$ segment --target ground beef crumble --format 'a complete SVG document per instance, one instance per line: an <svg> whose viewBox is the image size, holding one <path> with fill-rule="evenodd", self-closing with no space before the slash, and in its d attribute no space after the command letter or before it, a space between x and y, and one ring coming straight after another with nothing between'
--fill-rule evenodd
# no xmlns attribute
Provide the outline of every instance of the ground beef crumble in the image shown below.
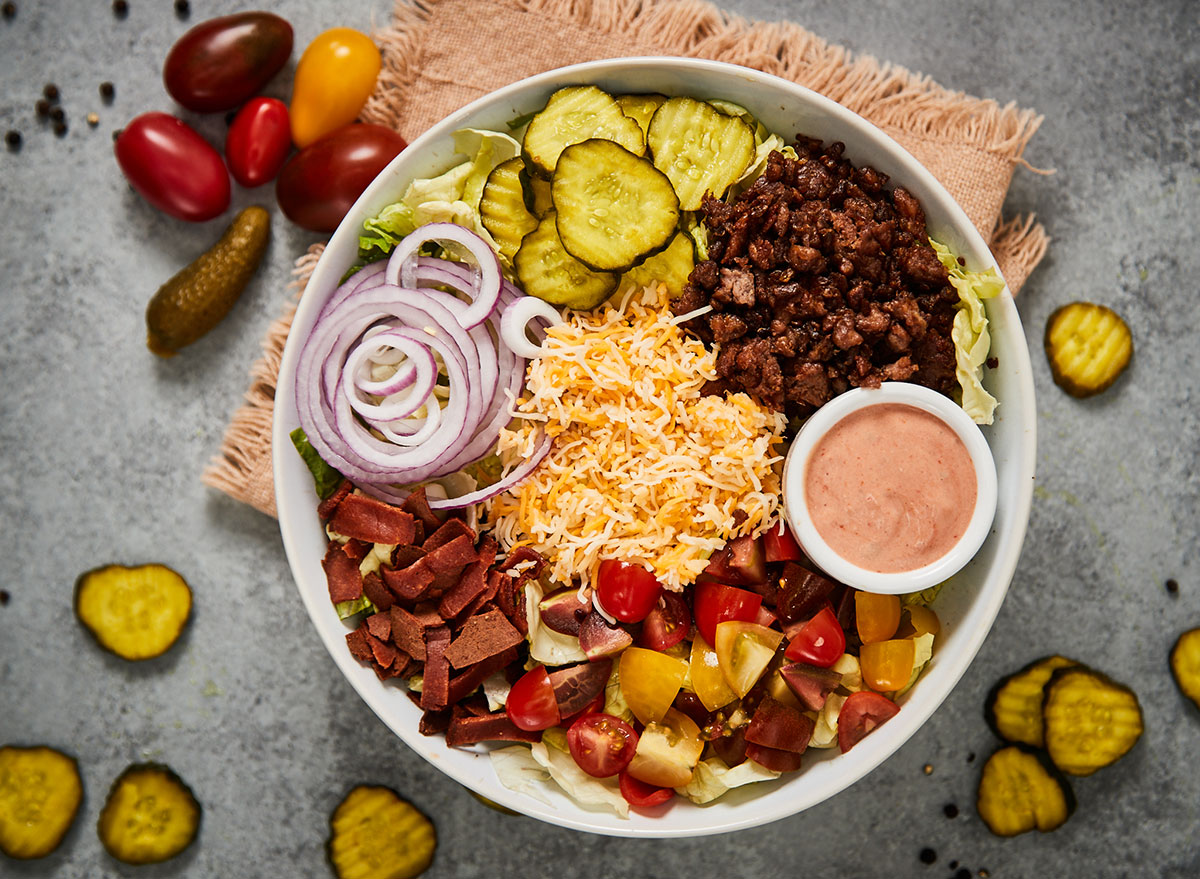
<svg viewBox="0 0 1200 879"><path fill-rule="evenodd" d="M682 315L710 304L713 310L683 325L700 339L720 346L713 392L746 391L761 402L800 418L850 387L877 387L882 381L911 380L949 395L955 387L955 354L950 332L958 296L928 239L923 210L915 197L902 188L886 190L887 176L869 167L857 168L844 158L841 142L823 148L821 142L800 136L794 145L798 159L771 153L764 174L730 204L706 195L701 211L709 239L709 258L697 264L673 310Z"/></svg>

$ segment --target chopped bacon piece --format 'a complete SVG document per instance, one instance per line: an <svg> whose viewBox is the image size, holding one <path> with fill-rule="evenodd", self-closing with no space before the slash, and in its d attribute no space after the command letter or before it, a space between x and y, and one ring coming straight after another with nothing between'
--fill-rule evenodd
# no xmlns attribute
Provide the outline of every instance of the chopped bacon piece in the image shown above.
<svg viewBox="0 0 1200 879"><path fill-rule="evenodd" d="M368 663L374 660L373 652L367 638L368 632L365 621L357 628L346 635L347 644L352 656L361 662Z"/></svg>
<svg viewBox="0 0 1200 879"><path fill-rule="evenodd" d="M363 577L362 588L363 593L379 611L388 611L395 602L395 597L384 583L380 574L376 571L372 571Z"/></svg>
<svg viewBox="0 0 1200 879"><path fill-rule="evenodd" d="M335 604L358 599L362 596L362 579L359 569L359 561L348 555L344 546L335 542L331 542L322 561L322 566L325 572L331 601Z"/></svg>
<svg viewBox="0 0 1200 879"><path fill-rule="evenodd" d="M468 619L462 630L445 651L446 658L455 669L464 669L523 642L523 637L500 610L493 609L485 613Z"/></svg>
<svg viewBox="0 0 1200 879"><path fill-rule="evenodd" d="M526 606L524 584L528 578L523 575L515 580L510 576L502 574L503 578L499 584L495 599L498 607L522 635L528 634L528 621L526 615Z"/></svg>
<svg viewBox="0 0 1200 879"><path fill-rule="evenodd" d="M435 531L422 543L421 548L427 553L431 553L444 546L464 537L468 539L469 544L473 547L477 537L476 532L460 519L450 518Z"/></svg>
<svg viewBox="0 0 1200 879"><path fill-rule="evenodd" d="M450 642L451 632L447 626L440 626L426 631L425 636L425 663L421 699L421 707L425 710L441 710L448 706L449 673L450 667L444 653Z"/></svg>
<svg viewBox="0 0 1200 879"><path fill-rule="evenodd" d="M445 735L447 745L453 747L469 745L484 741L511 741L536 742L541 740L541 731L526 731L519 728L502 712L478 716L470 715L454 717L450 720Z"/></svg>
<svg viewBox="0 0 1200 879"><path fill-rule="evenodd" d="M399 508L365 495L349 494L338 504L329 523L330 529L336 533L359 539L369 543L396 544L407 544L412 542L415 532L415 521L412 515Z"/></svg>
<svg viewBox="0 0 1200 879"><path fill-rule="evenodd" d="M521 546L511 551L507 558L500 566L500 570L508 572L525 562L535 562L532 566L522 569L519 573L528 570L534 578L539 576L548 562L541 554L527 546Z"/></svg>
<svg viewBox="0 0 1200 879"><path fill-rule="evenodd" d="M331 495L320 502L317 509L319 518L323 521L329 519L343 499L351 493L353 489L353 485L349 480L343 479Z"/></svg>
<svg viewBox="0 0 1200 879"><path fill-rule="evenodd" d="M495 554L496 541L488 535L482 540L478 552L479 560L469 565L463 572L457 583L443 595L439 604L439 611L444 618L449 619L456 617L488 588L487 577L488 569Z"/></svg>
<svg viewBox="0 0 1200 879"><path fill-rule="evenodd" d="M435 579L435 574L422 559L402 569L396 569L385 567L380 569L382 577L388 588L400 598L411 600L419 598Z"/></svg>
<svg viewBox="0 0 1200 879"><path fill-rule="evenodd" d="M393 662L390 666L386 667L381 666L378 662L373 663L372 666L377 676L382 681L403 676L407 673L410 663L410 657L402 651L396 651L396 655Z"/></svg>
<svg viewBox="0 0 1200 879"><path fill-rule="evenodd" d="M424 527L425 533L432 534L441 524L441 520L433 510L429 507L424 485L414 490L403 502L400 508L416 518Z"/></svg>
<svg viewBox="0 0 1200 879"><path fill-rule="evenodd" d="M397 656L396 648L392 644L382 640L369 632L369 623L366 638L371 649L374 660L382 667L386 669L391 666Z"/></svg>
<svg viewBox="0 0 1200 879"><path fill-rule="evenodd" d="M424 711L419 721L418 730L423 735L430 736L446 732L451 722L451 712L447 709L436 711Z"/></svg>
<svg viewBox="0 0 1200 879"><path fill-rule="evenodd" d="M420 619L399 605L394 605L390 610L390 620L392 640L400 648L419 661L425 661L425 626Z"/></svg>
<svg viewBox="0 0 1200 879"><path fill-rule="evenodd" d="M361 563L366 556L372 549L372 544L363 541L356 538L351 538L343 544L343 551L357 564Z"/></svg>
<svg viewBox="0 0 1200 879"><path fill-rule="evenodd" d="M514 647L470 667L450 680L448 696L450 703L454 704L460 701L480 686L485 679L492 674L503 669L516 662L518 658L518 651Z"/></svg>
<svg viewBox="0 0 1200 879"><path fill-rule="evenodd" d="M368 617L366 621L369 633L375 637L383 641L391 641L391 620L390 613L384 612L378 612Z"/></svg>

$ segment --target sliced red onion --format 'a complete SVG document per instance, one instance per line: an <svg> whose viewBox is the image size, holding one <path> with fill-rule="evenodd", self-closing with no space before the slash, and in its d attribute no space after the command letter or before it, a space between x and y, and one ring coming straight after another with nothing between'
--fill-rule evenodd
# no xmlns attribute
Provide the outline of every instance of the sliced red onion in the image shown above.
<svg viewBox="0 0 1200 879"><path fill-rule="evenodd" d="M541 433L538 443L529 456L494 484L462 496L455 498L439 499L431 498L427 501L432 509L455 509L488 500L520 482L537 468L550 451L553 443L548 435Z"/></svg>
<svg viewBox="0 0 1200 879"><path fill-rule="evenodd" d="M505 308L500 325L500 336L504 344L518 356L528 359L540 357L543 353L542 348L529 340L526 334L527 327L534 318L542 318L551 325L563 323L562 315L549 303L536 297L524 296Z"/></svg>
<svg viewBox="0 0 1200 879"><path fill-rule="evenodd" d="M356 372L374 349L364 343L350 353L343 368L341 381L346 388L351 407L367 421L393 421L407 417L423 405L425 399L432 394L438 373L436 361L428 346L392 331L373 335L370 340L371 344L386 345L407 355L412 368L406 384L391 388L387 382L371 383L356 381ZM373 403L360 396L360 390L384 398L383 402ZM405 389L408 393L399 395Z"/></svg>
<svg viewBox="0 0 1200 879"><path fill-rule="evenodd" d="M482 323L495 308L501 291L502 275L498 257L485 240L471 230L453 223L429 223L407 236L396 246L388 260L385 275L387 283L408 288L415 287L415 263L419 248L428 242L456 244L469 254L478 270L479 278L470 284L470 290L460 291L471 295L472 302L461 318L463 328L470 329Z"/></svg>

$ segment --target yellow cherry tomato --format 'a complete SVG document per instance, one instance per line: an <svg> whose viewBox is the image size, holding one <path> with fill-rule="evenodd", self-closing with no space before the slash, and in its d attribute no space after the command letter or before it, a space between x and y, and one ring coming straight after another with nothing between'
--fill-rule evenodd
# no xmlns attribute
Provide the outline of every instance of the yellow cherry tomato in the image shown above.
<svg viewBox="0 0 1200 879"><path fill-rule="evenodd" d="M728 619L718 624L716 628L715 650L717 654L720 667L730 688L740 697L744 697L757 682L769 665L783 637L783 633L755 623Z"/></svg>
<svg viewBox="0 0 1200 879"><path fill-rule="evenodd" d="M333 28L317 36L304 51L296 67L291 104L289 108L292 138L297 147L301 148L349 124L355 120L374 88L381 66L381 54L369 36L350 28Z"/></svg>
<svg viewBox="0 0 1200 879"><path fill-rule="evenodd" d="M900 621L901 605L897 595L871 593L860 591L855 594L856 624L860 639L865 643L887 640L896 634Z"/></svg>
<svg viewBox="0 0 1200 879"><path fill-rule="evenodd" d="M671 706L687 674L688 664L684 661L664 653L644 648L628 647L622 652L619 662L619 676L622 692L631 711L642 724L660 721Z"/></svg>
<svg viewBox="0 0 1200 879"><path fill-rule="evenodd" d="M870 688L879 692L892 692L905 686L911 676L915 659L915 643L910 639L876 641L863 644L860 649L859 662L864 683Z"/></svg>
<svg viewBox="0 0 1200 879"><path fill-rule="evenodd" d="M909 620L915 636L919 636L927 633L936 635L940 630L940 622L935 611L925 605L913 605L908 607Z"/></svg>
<svg viewBox="0 0 1200 879"><path fill-rule="evenodd" d="M690 650L690 674L692 686L696 694L706 709L713 711L734 701L738 696L730 687L721 668L718 656L714 648L708 644L697 631Z"/></svg>

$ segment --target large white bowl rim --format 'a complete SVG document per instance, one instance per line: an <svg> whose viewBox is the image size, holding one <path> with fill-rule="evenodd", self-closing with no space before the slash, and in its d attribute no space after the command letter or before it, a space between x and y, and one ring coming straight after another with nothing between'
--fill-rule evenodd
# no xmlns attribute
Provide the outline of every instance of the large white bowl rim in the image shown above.
<svg viewBox="0 0 1200 879"><path fill-rule="evenodd" d="M985 242L953 199L929 172L882 131L847 109L813 91L772 75L725 63L681 58L625 58L591 62L554 70L508 85L458 110L417 138L364 192L330 240L309 281L295 317L282 360L275 401L273 436L274 478L281 531L289 563L308 614L338 668L382 721L415 751L447 775L493 801L552 824L601 834L632 837L688 837L753 827L797 813L842 791L890 756L930 717L965 671L984 640L1001 605L1017 563L1031 505L1036 447L1034 395L1028 350L1010 292L986 303L998 366L987 375L988 388L1000 401L995 424L986 430L997 464L999 503L991 534L972 563L940 594L935 606L944 624L933 658L920 681L903 699L899 714L847 753L808 751L805 768L775 781L746 785L701 808L678 798L658 814L631 813L627 820L608 812L583 809L548 783L541 792L544 801L505 788L496 778L485 749L449 749L441 736L426 737L417 732L418 710L395 684L385 684L350 656L344 639L348 629L332 610L320 561L325 549L325 535L316 514L311 478L288 436L297 425L293 379L299 349L322 305L355 259L361 222L398 198L409 180L443 171L455 156L451 133L463 127L502 129L507 121L542 107L554 89L589 82L615 92L658 92L724 99L747 107L771 130L789 138L797 133L846 144L846 156L856 163L872 165L912 192L924 206L930 233L977 269L996 264Z"/></svg>

